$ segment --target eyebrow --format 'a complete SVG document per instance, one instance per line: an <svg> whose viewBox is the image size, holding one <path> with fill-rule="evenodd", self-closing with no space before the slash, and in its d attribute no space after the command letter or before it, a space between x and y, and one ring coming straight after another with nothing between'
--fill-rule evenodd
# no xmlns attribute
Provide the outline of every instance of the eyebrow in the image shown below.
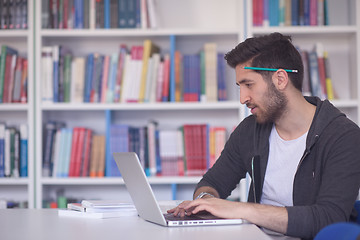
<svg viewBox="0 0 360 240"><path fill-rule="evenodd" d="M244 84L251 82L255 82L253 80L249 79L243 79L238 82L236 82L237 85Z"/></svg>

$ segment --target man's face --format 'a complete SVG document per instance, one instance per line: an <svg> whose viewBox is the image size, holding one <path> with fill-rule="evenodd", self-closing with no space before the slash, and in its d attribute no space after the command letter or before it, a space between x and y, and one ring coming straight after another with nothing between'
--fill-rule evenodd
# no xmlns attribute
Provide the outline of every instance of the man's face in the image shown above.
<svg viewBox="0 0 360 240"><path fill-rule="evenodd" d="M236 67L236 82L240 89L240 102L248 107L253 115L255 116L258 123L274 122L279 119L285 110L287 103L287 99L285 95L277 89L271 80L264 80L262 76L254 71L248 69L244 69L245 65L241 64Z"/></svg>

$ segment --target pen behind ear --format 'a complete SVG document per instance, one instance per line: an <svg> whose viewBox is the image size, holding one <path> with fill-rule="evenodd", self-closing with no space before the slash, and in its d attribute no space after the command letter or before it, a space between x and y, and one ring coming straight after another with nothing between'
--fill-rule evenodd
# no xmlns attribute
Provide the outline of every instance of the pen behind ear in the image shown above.
<svg viewBox="0 0 360 240"><path fill-rule="evenodd" d="M259 203L260 201L261 180L260 171L260 157L259 155L255 155L252 159L252 175L253 187L254 201L255 203Z"/></svg>

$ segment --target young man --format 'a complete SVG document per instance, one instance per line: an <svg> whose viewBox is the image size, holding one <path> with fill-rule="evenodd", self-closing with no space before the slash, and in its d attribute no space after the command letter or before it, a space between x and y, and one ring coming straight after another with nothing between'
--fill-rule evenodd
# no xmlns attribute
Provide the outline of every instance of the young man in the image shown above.
<svg viewBox="0 0 360 240"><path fill-rule="evenodd" d="M349 221L360 186L360 131L357 125L351 121L328 101L322 101L316 97L306 97L302 95L303 68L301 56L291 42L291 38L277 32L269 35L247 39L225 55L226 62L236 70L236 83L240 88L240 101L249 108L252 114L241 122L231 135L215 165L205 174L195 190L193 201L186 201L169 211L175 215L190 215L205 210L217 216L225 218L243 218L266 229L297 238L311 239L324 227L334 222ZM247 203L224 200L236 186L248 172L252 179Z"/></svg>

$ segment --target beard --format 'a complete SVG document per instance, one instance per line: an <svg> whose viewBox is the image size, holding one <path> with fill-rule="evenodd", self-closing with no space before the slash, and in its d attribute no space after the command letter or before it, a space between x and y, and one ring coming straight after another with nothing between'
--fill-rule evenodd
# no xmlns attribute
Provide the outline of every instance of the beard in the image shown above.
<svg viewBox="0 0 360 240"><path fill-rule="evenodd" d="M261 100L261 105L263 106L256 105L252 105L252 107L257 107L258 111L254 115L256 119L257 122L261 124L268 123L272 123L279 119L285 111L286 107L288 101L284 93L281 92L277 90L273 83L272 82L268 84L268 88L266 92Z"/></svg>

